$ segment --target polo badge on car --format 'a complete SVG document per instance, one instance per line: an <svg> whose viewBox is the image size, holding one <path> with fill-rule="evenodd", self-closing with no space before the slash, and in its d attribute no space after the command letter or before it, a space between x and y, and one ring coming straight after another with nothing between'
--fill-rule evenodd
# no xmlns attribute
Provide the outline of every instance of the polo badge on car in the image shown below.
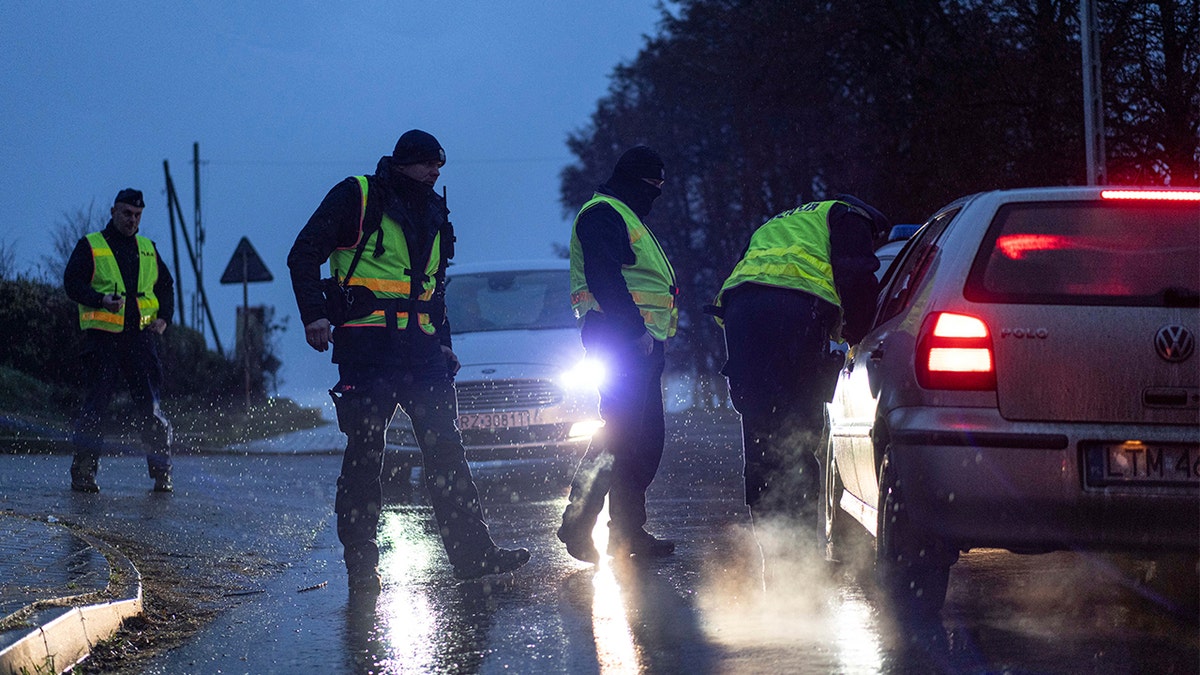
<svg viewBox="0 0 1200 675"><path fill-rule="evenodd" d="M1154 340L1156 350L1160 357L1169 362L1175 363L1184 361L1191 356L1195 348L1195 336L1184 325L1172 324L1161 327L1156 334Z"/></svg>

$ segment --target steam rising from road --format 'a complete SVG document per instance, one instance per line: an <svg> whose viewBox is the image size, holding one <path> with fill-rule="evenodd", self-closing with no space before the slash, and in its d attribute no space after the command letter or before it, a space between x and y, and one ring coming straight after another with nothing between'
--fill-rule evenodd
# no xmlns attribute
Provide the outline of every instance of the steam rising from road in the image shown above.
<svg viewBox="0 0 1200 675"><path fill-rule="evenodd" d="M812 672L878 672L882 656L876 613L867 601L848 584L838 585L836 575L846 570L830 567L816 543L815 533L786 520L759 521L754 529L739 526L726 530L714 547L716 552L704 569L704 578L698 596L698 608L710 640L734 652L760 653L776 644L781 650L793 650L798 643L812 643L816 652L827 654L828 662L812 663Z"/></svg>

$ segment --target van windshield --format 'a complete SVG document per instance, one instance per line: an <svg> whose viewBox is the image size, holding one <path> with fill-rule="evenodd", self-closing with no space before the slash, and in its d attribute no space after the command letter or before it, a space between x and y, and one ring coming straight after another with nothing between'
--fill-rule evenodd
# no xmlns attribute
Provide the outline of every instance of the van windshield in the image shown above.
<svg viewBox="0 0 1200 675"><path fill-rule="evenodd" d="M964 292L971 301L1046 304L1197 307L1200 303L1200 204L1161 202L1093 202L1015 203L999 209L974 263Z"/></svg>
<svg viewBox="0 0 1200 675"><path fill-rule="evenodd" d="M447 282L446 298L447 312L454 334L486 331L559 329L576 327L576 321L570 305L569 288L569 271L563 270L508 271L451 275Z"/></svg>

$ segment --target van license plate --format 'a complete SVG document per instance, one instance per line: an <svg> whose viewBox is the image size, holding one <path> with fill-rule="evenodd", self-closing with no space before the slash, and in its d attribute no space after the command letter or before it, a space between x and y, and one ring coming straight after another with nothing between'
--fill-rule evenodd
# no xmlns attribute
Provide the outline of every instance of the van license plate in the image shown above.
<svg viewBox="0 0 1200 675"><path fill-rule="evenodd" d="M512 411L485 413L465 413L459 415L457 423L460 430L477 429L500 429L526 427L531 425L532 415L527 409L526 410Z"/></svg>
<svg viewBox="0 0 1200 675"><path fill-rule="evenodd" d="M1085 458L1088 486L1128 485L1132 484L1161 485L1200 486L1200 446L1183 444L1161 444L1122 443L1118 444L1090 444L1085 447Z"/></svg>

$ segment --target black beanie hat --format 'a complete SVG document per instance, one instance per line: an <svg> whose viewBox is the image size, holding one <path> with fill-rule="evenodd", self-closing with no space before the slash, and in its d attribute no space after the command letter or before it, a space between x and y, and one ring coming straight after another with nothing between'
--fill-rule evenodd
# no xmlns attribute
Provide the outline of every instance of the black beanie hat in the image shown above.
<svg viewBox="0 0 1200 675"><path fill-rule="evenodd" d="M125 188L118 193L114 201L114 206L118 203L125 203L140 208L144 208L143 195L141 191L131 188Z"/></svg>
<svg viewBox="0 0 1200 675"><path fill-rule="evenodd" d="M657 152L644 145L638 145L624 152L614 167L613 175L637 179L647 178L655 180L661 180L665 178L663 161Z"/></svg>
<svg viewBox="0 0 1200 675"><path fill-rule="evenodd" d="M432 161L437 161L444 165L446 160L445 153L435 137L428 133L421 130L414 129L404 133L397 142L392 154L392 158L395 163L402 165L414 164Z"/></svg>

